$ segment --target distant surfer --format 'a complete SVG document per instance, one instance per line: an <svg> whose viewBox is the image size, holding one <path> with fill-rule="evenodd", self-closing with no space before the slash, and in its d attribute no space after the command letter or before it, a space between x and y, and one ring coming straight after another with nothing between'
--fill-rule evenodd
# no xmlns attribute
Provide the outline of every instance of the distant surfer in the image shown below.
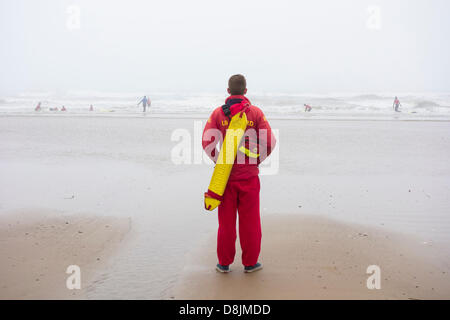
<svg viewBox="0 0 450 320"><path fill-rule="evenodd" d="M138 107L142 102L143 108L143 112L146 112L147 105L149 108L151 103L150 100L151 99L148 99L145 95L140 101L138 104Z"/></svg>
<svg viewBox="0 0 450 320"><path fill-rule="evenodd" d="M208 156L216 163L219 153L216 146L221 138L215 136L215 132L221 137L225 136L231 121L230 119L241 112L245 112L247 119L247 125L244 136L249 135L243 139L244 143L238 150L238 156L234 162L223 196L219 196L210 190L204 195L221 201L218 207L218 215L219 225L217 241L217 249L218 263L215 270L224 273L229 272L235 257L236 225L237 211L239 215L239 237L242 250L242 261L245 273L252 272L262 269L262 264L258 262L261 246L260 195L259 165L272 151L276 142L270 126L262 111L257 107L252 105L245 95L247 92L245 76L235 75L228 80L228 91L230 95L223 106L215 109L208 120L203 132L202 145Z"/></svg>
<svg viewBox="0 0 450 320"><path fill-rule="evenodd" d="M40 111L41 109L41 102L39 102L35 108L35 111Z"/></svg>
<svg viewBox="0 0 450 320"><path fill-rule="evenodd" d="M305 108L305 112L309 112L313 109L312 108L310 105L306 104L304 104Z"/></svg>
<svg viewBox="0 0 450 320"><path fill-rule="evenodd" d="M400 112L399 108L401 105L401 104L397 96L396 96L393 103L393 107L395 111L396 112Z"/></svg>

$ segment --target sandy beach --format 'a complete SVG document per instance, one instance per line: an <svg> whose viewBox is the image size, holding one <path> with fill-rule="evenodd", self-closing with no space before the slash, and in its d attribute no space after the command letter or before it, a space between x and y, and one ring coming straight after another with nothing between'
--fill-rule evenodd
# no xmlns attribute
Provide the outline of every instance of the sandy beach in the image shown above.
<svg viewBox="0 0 450 320"><path fill-rule="evenodd" d="M196 162L194 152L200 151L195 134L205 121L206 114L195 118L155 117L150 114L130 117L50 116L0 116L0 234L1 248L0 295L2 299L18 298L157 299L202 298L265 299L350 299L449 299L450 237L450 163L450 128L447 121L283 120L272 120L271 125L279 133L278 166L274 175L261 175L261 212L263 220L262 272L244 276L237 255L232 273L223 277L215 273L215 233L217 229L217 214L204 212L202 200L213 168L210 164ZM189 133L192 149L187 163L174 163L173 149L179 142L172 136L177 129ZM82 269L83 290L75 292L65 289L66 269L69 264L79 264ZM380 265L382 290L368 290L365 285L368 265Z"/></svg>
<svg viewBox="0 0 450 320"><path fill-rule="evenodd" d="M122 218L95 217L86 215L66 216L58 212L18 211L0 217L0 254L2 258L0 264L0 299L82 299L86 297L86 289L90 285L94 275L105 266L106 262L111 259L130 229L130 220ZM72 265L79 266L81 273L81 288L69 290L66 285L66 279L71 275L66 273L67 268Z"/></svg>
<svg viewBox="0 0 450 320"><path fill-rule="evenodd" d="M290 300L309 299L448 299L450 295L450 274L448 266L439 256L439 250L431 246L425 246L416 238L405 235L393 234L380 229L351 224L344 224L328 219L319 217L286 215L270 215L263 218L263 246L261 262L264 266L263 270L250 274L244 273L240 258L241 251L237 250L236 259L229 274L218 273L212 267L216 262L214 236L199 250L192 254L173 293L174 299L216 299L223 300L232 299L247 300L256 299L261 300L286 299ZM381 288L368 290L367 280L372 273L367 274L367 268L373 265L379 266L381 271Z"/></svg>
<svg viewBox="0 0 450 320"><path fill-rule="evenodd" d="M281 318L280 312L294 314L300 303L286 302L292 309L260 310L257 304L213 307L211 301L186 304L183 299L204 300L310 299L339 300L450 300L450 0L374 1L349 0L297 1L180 1L62 1L0 1L0 300L114 300L163 300L143 313L178 317L247 316ZM233 252L234 220L237 209L246 267L244 274L239 237L231 273L225 274ZM100 305L100 312L117 310ZM258 260L265 266L259 271Z"/></svg>

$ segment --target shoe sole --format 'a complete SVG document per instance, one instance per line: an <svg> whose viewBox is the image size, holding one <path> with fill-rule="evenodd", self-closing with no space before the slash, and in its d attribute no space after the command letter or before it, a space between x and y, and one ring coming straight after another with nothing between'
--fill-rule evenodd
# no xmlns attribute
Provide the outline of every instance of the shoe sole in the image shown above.
<svg viewBox="0 0 450 320"><path fill-rule="evenodd" d="M244 273L250 273L258 271L264 268L263 267L262 264L260 267L250 270L244 270Z"/></svg>
<svg viewBox="0 0 450 320"><path fill-rule="evenodd" d="M231 272L231 270L225 271L227 270L223 270L217 267L216 266L216 271L222 273L227 273Z"/></svg>

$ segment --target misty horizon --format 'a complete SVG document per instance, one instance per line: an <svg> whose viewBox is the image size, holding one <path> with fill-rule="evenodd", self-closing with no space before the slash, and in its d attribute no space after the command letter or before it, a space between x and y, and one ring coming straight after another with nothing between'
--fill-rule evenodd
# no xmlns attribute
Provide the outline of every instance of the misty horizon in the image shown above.
<svg viewBox="0 0 450 320"><path fill-rule="evenodd" d="M214 3L210 1L173 1L160 3L156 2L133 1L114 3L102 0L92 1L2 1L0 5L0 36L2 47L0 54L0 95L12 95L27 92L68 92L137 93L168 92L191 93L208 92L225 94L228 77L240 72L247 77L249 93L314 93L449 92L450 48L448 42L450 27L448 16L450 4L444 0L422 1L337 1L326 0L310 3L261 1Z"/></svg>

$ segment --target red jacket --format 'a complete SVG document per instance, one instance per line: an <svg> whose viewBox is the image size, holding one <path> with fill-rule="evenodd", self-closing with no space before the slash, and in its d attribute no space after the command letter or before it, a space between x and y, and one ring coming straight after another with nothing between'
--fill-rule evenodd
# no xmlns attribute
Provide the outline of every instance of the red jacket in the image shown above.
<svg viewBox="0 0 450 320"><path fill-rule="evenodd" d="M217 144L222 142L229 124L231 117L244 109L247 117L247 127L242 144L248 149L256 152L260 154L255 164L245 155L245 163L237 163L237 158L234 164L230 176L229 180L241 180L248 179L259 174L258 166L272 151L275 146L276 141L269 124L263 113L258 107L251 105L250 101L244 96L231 96L226 99L225 103L230 107L231 114L228 118L221 107L216 108L211 115L206 124L203 132L202 145L204 150L215 163L218 156ZM205 134L211 129L219 130L221 135L217 140L215 135ZM255 131L249 132L251 130Z"/></svg>

